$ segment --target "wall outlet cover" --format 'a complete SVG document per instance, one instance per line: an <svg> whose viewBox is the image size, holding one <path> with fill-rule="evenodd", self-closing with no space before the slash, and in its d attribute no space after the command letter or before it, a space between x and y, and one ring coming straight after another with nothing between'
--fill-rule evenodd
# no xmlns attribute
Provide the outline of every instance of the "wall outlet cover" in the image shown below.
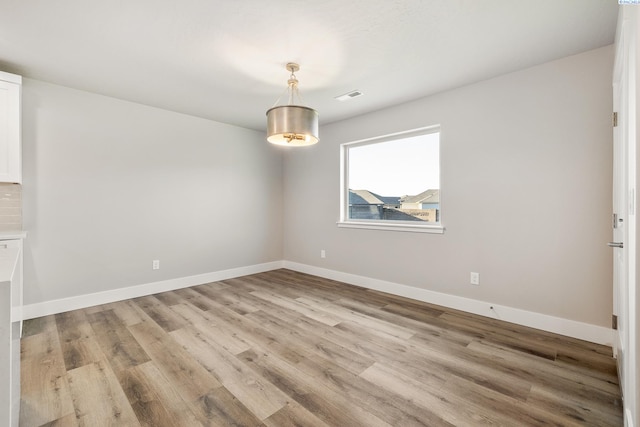
<svg viewBox="0 0 640 427"><path fill-rule="evenodd" d="M473 285L479 285L480 283L480 277L479 273L475 272L471 272L470 275L470 283Z"/></svg>

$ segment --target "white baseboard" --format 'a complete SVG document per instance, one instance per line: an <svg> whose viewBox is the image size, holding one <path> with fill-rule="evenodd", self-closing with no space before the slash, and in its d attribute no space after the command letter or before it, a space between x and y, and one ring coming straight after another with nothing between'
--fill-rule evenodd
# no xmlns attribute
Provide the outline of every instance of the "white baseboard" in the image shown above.
<svg viewBox="0 0 640 427"><path fill-rule="evenodd" d="M285 268L392 294L505 321L596 343L611 346L614 338L613 330L603 327L515 308L409 286L284 260L231 269L162 281L90 294L26 305L22 309L23 319L29 319L148 295L272 270L281 268Z"/></svg>
<svg viewBox="0 0 640 427"><path fill-rule="evenodd" d="M417 300L505 321L604 345L611 346L614 338L613 330L599 326L524 310L511 307L428 290L376 279L293 262L284 260L283 267L289 269L355 285Z"/></svg>
<svg viewBox="0 0 640 427"><path fill-rule="evenodd" d="M26 305L23 307L22 314L24 320L109 303L183 288L262 272L283 268L283 261L271 262L213 272L144 284L95 293Z"/></svg>

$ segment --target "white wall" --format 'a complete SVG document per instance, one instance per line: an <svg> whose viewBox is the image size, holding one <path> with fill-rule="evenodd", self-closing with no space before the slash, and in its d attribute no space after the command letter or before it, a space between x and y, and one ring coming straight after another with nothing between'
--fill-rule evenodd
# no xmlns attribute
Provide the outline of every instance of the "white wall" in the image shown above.
<svg viewBox="0 0 640 427"><path fill-rule="evenodd" d="M253 265L282 259L282 162L280 152L266 144L262 133L24 78L23 97L23 199L24 227L29 233L25 249L25 305L176 278ZM160 259L161 270L151 269L153 259Z"/></svg>
<svg viewBox="0 0 640 427"><path fill-rule="evenodd" d="M610 221L612 189L612 47L606 47L366 115L321 127L321 143L306 149L287 152L284 165L284 258L289 261L502 305L606 327L610 325L612 299L611 278ZM446 230L444 235L337 228L339 212L339 144L346 142L435 124L441 124L442 216ZM469 271L481 272L481 286L469 285ZM320 249L326 249L327 259L320 259ZM349 102L367 102L365 97Z"/></svg>

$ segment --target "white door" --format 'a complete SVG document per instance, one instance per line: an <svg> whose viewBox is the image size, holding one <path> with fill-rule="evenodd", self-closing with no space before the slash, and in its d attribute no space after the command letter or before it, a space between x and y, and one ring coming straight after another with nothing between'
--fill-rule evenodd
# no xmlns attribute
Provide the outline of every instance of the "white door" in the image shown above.
<svg viewBox="0 0 640 427"><path fill-rule="evenodd" d="M614 292L613 296L614 304L613 311L617 318L617 329L614 341L614 353L618 359L618 367L625 412L625 426L637 426L638 396L636 370L637 357L636 338L638 330L636 308L636 220L636 107L635 103L636 67L636 30L637 11L623 5L623 12L620 16L616 47L616 56L613 75L614 109L617 113L617 124L614 128L613 195L613 240L610 244L613 248Z"/></svg>
<svg viewBox="0 0 640 427"><path fill-rule="evenodd" d="M619 367L624 359L626 343L623 339L626 328L625 321L626 317L623 292L628 286L627 266L628 260L628 244L626 236L629 222L627 205L627 193L626 148L621 137L622 120L620 106L622 95L620 90L622 86L617 75L618 66L616 68L614 78L614 108L617 124L613 129L613 186L612 241L608 245L613 247L613 314L617 319L618 332L613 344L614 355L618 360ZM627 248L624 247L627 242Z"/></svg>

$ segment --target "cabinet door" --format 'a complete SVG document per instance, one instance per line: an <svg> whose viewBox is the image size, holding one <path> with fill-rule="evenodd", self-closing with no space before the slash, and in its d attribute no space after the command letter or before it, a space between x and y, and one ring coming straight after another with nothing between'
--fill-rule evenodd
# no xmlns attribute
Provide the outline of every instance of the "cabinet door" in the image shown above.
<svg viewBox="0 0 640 427"><path fill-rule="evenodd" d="M14 83L0 80L0 182L21 183L21 144L20 103L21 85Z"/></svg>
<svg viewBox="0 0 640 427"><path fill-rule="evenodd" d="M19 322L20 334L22 330L22 318L23 296L23 261L22 257L23 241L20 239L12 239L10 240L0 240L0 248L18 248L20 252L13 278L11 285L11 322Z"/></svg>

